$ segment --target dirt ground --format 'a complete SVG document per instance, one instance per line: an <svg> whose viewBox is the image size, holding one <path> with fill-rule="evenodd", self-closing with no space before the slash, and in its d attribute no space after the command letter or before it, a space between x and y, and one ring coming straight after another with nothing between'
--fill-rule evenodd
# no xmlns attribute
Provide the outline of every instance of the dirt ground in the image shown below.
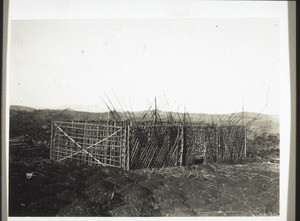
<svg viewBox="0 0 300 221"><path fill-rule="evenodd" d="M279 165L268 163L250 163L252 164L234 165L222 165L214 166L200 165L187 168L167 168L152 172L137 172L149 174L149 178L141 184L146 186L153 192L153 196L160 212L164 216L241 216L245 215L249 216L274 215L278 215L279 209ZM159 182L161 185L154 187Z"/></svg>
<svg viewBox="0 0 300 221"><path fill-rule="evenodd" d="M148 169L133 171L125 171L120 169L107 167L56 163L46 159L48 152L44 149L27 150L10 150L9 177L9 216L16 216L263 216L279 215L279 161L248 160L239 164L207 165L202 164L189 167L180 167L157 169Z"/></svg>

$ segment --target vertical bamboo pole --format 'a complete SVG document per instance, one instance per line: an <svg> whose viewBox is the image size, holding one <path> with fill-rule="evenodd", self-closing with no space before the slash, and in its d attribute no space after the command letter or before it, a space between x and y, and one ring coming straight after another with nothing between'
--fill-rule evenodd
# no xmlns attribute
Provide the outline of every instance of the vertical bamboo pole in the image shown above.
<svg viewBox="0 0 300 221"><path fill-rule="evenodd" d="M53 148L53 132L54 134L53 127L53 120L51 123L51 131L50 146L50 160L54 159L53 158L52 154Z"/></svg>
<svg viewBox="0 0 300 221"><path fill-rule="evenodd" d="M154 117L154 125L158 124L157 123L157 106L156 95L155 97L155 104Z"/></svg>
<svg viewBox="0 0 300 221"><path fill-rule="evenodd" d="M127 148L126 150L127 146L127 129L126 125L123 124L122 127L122 131L123 137L121 149L120 156L120 167L124 169L126 169L126 154Z"/></svg>
<svg viewBox="0 0 300 221"><path fill-rule="evenodd" d="M70 144L70 147L67 146L66 148L67 149L67 153L68 153L69 148L72 151L74 149L72 148L72 144ZM74 129L74 124L73 124L73 121L71 121L71 130L74 130L75 131ZM76 136L74 132L74 135ZM68 155L68 154L67 154Z"/></svg>
<svg viewBox="0 0 300 221"><path fill-rule="evenodd" d="M105 164L108 164L108 158L107 160L108 150L108 139L105 140L104 154L105 156L104 155L105 159L104 160ZM107 121L105 133L105 137L108 137L109 131L108 132L109 128L109 118Z"/></svg>
<svg viewBox="0 0 300 221"><path fill-rule="evenodd" d="M61 155L61 138L60 133L57 140L58 146L57 148L59 152L56 152L57 160L60 160L62 158Z"/></svg>
<svg viewBox="0 0 300 221"><path fill-rule="evenodd" d="M206 139L206 135L203 136L205 136L204 139L204 150L203 163L206 164L208 163L207 158L207 150Z"/></svg>
<svg viewBox="0 0 300 221"><path fill-rule="evenodd" d="M247 157L247 128L244 124L244 157Z"/></svg>
<svg viewBox="0 0 300 221"><path fill-rule="evenodd" d="M100 141L99 140L99 124L97 121L96 134L95 132L96 142ZM94 153L99 156L100 152L99 149L101 148L97 147L98 145L95 147L95 149ZM98 156L98 158L101 163L103 163L100 156L99 158Z"/></svg>
<svg viewBox="0 0 300 221"><path fill-rule="evenodd" d="M84 147L87 147L88 146L89 138L88 140L90 131L88 129L87 122L85 122L84 129L85 133L84 131L85 136L85 140ZM83 157L83 162L88 162L88 160L89 156L85 153Z"/></svg>
<svg viewBox="0 0 300 221"><path fill-rule="evenodd" d="M89 147L92 143L93 145L93 140L95 136L95 130L94 125L90 124L89 128L90 130ZM91 165L92 163L93 158L89 156L88 159L88 165ZM95 147L93 147L89 150L87 151L89 152L93 155L94 155L93 151Z"/></svg>
<svg viewBox="0 0 300 221"><path fill-rule="evenodd" d="M242 117L242 121L244 132L244 157L246 157L246 127L244 123L244 105L242 108L242 113L243 113Z"/></svg>
<svg viewBox="0 0 300 221"><path fill-rule="evenodd" d="M107 149L108 151L107 153L108 165L111 165L111 144L112 142L110 138L106 140L108 141ZM107 137L111 134L111 129L110 125L111 127L111 122L109 122Z"/></svg>
<svg viewBox="0 0 300 221"><path fill-rule="evenodd" d="M182 125L181 134L181 146L180 150L179 163L180 166L183 166L183 156L184 142L184 128Z"/></svg>
<svg viewBox="0 0 300 221"><path fill-rule="evenodd" d="M130 170L130 128L131 122L130 125L127 125L127 146L126 144L127 152L127 170Z"/></svg>
<svg viewBox="0 0 300 221"><path fill-rule="evenodd" d="M98 138L99 140L104 138L104 132L105 124L103 123L105 123L104 119L102 123L101 121L101 127L100 125L99 129L100 127L99 134ZM105 142L102 142L100 147L99 148L100 151L99 152L101 155L101 159L103 164L105 164L104 152L105 146L103 143Z"/></svg>
<svg viewBox="0 0 300 221"><path fill-rule="evenodd" d="M112 145L111 148L110 157L111 161L111 165L115 165L115 160L116 144L116 139L117 139L116 137L112 137L113 140L111 144ZM116 125L116 121L114 121L113 124L114 127L113 128L112 132L113 134L116 130L117 132ZM118 135L117 133L116 135Z"/></svg>
<svg viewBox="0 0 300 221"><path fill-rule="evenodd" d="M184 111L183 117L183 121L182 132L181 130L182 134L181 150L181 156L180 154L181 159L181 163L180 166L183 166L185 163L185 155L184 157L185 153L184 155L185 147L185 130L186 114L186 108Z"/></svg>
<svg viewBox="0 0 300 221"><path fill-rule="evenodd" d="M219 127L217 124L216 129L216 160L218 164L219 162L219 139L218 141L219 137Z"/></svg>
<svg viewBox="0 0 300 221"><path fill-rule="evenodd" d="M103 160L104 158L104 164L107 165L107 160L108 162L107 158L108 148L108 139L106 139L104 145L105 143L104 148L104 155ZM109 132L108 132L110 117L110 110L108 109L107 115L106 128L104 133L103 133L105 137L107 137Z"/></svg>

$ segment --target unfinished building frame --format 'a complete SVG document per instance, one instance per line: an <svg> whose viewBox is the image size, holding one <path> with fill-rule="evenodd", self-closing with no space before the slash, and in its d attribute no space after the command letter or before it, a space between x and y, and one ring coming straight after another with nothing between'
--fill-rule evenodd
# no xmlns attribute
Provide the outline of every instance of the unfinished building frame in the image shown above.
<svg viewBox="0 0 300 221"><path fill-rule="evenodd" d="M227 125L172 122L174 123L162 122L143 122L135 123L127 121L109 121L85 122L52 122L50 150L50 159L60 162L75 161L91 165L94 164L122 168L128 170L132 169L155 168L178 166L188 166L193 164L197 155L202 155L204 163L219 163L229 161L236 161L242 158L246 155L246 125Z"/></svg>

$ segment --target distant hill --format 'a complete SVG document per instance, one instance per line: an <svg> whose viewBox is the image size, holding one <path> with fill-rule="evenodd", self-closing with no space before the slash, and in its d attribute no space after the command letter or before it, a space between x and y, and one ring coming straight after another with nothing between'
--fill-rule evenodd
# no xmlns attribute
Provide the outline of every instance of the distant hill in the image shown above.
<svg viewBox="0 0 300 221"><path fill-rule="evenodd" d="M10 108L10 110L22 111L26 111L31 112L35 110L35 109L30 107L17 105L11 105Z"/></svg>
<svg viewBox="0 0 300 221"><path fill-rule="evenodd" d="M244 115L244 119L241 118L239 120L239 116L243 116L242 115L241 111L237 113L227 114L221 115L223 114L216 114L194 113L189 113L188 115L191 121L193 122L197 122L202 121L206 123L210 123L215 122L213 123L221 122L227 122L231 119L235 119L236 122L237 120L237 124L243 124L243 119L245 124L252 122L251 127L256 130L263 131L265 131L268 125L270 134L271 133L279 133L279 117L274 115L261 114L252 112L245 112ZM163 111L159 111L159 115L164 119L166 119L169 114L169 113ZM178 120L179 118L178 113L174 112L173 111L172 115L174 119Z"/></svg>
<svg viewBox="0 0 300 221"><path fill-rule="evenodd" d="M28 133L38 140L44 140L49 139L50 135L51 121L94 121L111 119L113 118L112 113L104 112L98 113L77 111L69 108L57 110L45 109L36 109L24 106L12 105L10 108L10 136L20 136ZM257 131L265 131L268 124L270 134L271 133L279 133L279 119L275 116L269 116L265 114L261 114L249 112L246 112L244 118L244 123L246 123L256 119L251 126L251 128ZM222 115L198 113L188 113L189 119L193 122L217 123L218 121L226 121L241 115L241 113L237 113ZM123 119L134 118L139 121L144 116L147 111L138 111L134 112L117 113ZM158 114L162 120L166 120L171 114L174 120L178 120L182 117L182 113L161 111L158 111ZM142 119L147 120L153 120L152 116L153 110L149 110L147 115ZM242 123L242 118L241 120L237 123Z"/></svg>

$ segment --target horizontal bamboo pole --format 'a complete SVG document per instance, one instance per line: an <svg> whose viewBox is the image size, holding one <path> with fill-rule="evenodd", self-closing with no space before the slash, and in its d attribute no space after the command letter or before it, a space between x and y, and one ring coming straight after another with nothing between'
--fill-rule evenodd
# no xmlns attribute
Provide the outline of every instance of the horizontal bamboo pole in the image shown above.
<svg viewBox="0 0 300 221"><path fill-rule="evenodd" d="M89 123L81 122L77 122L73 121L73 126L102 126L102 125L106 127L113 128L118 128L118 129L122 127L123 125L124 127L124 124L120 124L120 123L115 124L112 122L107 124L107 121L99 122ZM58 125L72 126L72 122L55 121L53 122Z"/></svg>

